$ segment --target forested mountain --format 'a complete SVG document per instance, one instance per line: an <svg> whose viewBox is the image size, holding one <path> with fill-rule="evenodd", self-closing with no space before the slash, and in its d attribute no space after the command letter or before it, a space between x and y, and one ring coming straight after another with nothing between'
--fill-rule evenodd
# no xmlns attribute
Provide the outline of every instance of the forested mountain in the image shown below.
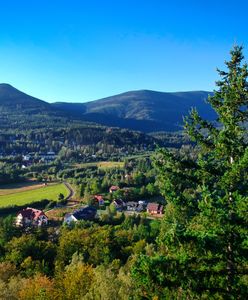
<svg viewBox="0 0 248 300"><path fill-rule="evenodd" d="M96 154L100 148L104 156L118 151L131 153L143 149L154 149L155 144L171 146L176 146L181 144L181 137L173 138L169 136L159 140L144 133L117 127L126 127L124 121L122 125L118 122L114 124L110 122L110 127L102 125L96 112L96 119L92 118L93 123L85 120L81 107L86 114L87 104L70 104L52 105L46 102L30 96L22 92L7 84L0 84L0 153L3 155L18 155L32 152L37 153L52 150L57 153L65 146L72 151L79 154L80 151L86 152L85 147L91 147ZM116 124L116 128L112 127Z"/></svg>
<svg viewBox="0 0 248 300"><path fill-rule="evenodd" d="M18 90L12 86L8 84L0 84L0 104L1 108L7 110L5 111L12 109L17 111L23 109L27 110L31 113L46 112L50 112L51 110L51 106L47 103L46 102L33 97L26 94Z"/></svg>
<svg viewBox="0 0 248 300"><path fill-rule="evenodd" d="M157 131L177 131L182 129L183 120L183 116L188 115L189 111L192 107L196 107L201 115L205 118L212 120L215 118L215 114L211 108L206 104L206 100L210 92L200 91L185 92L169 93L146 90L142 90L138 91L133 91L81 104L57 103L53 104L54 107L65 110L76 116L80 116L85 120L99 123L110 126L116 126L148 132Z"/></svg>
<svg viewBox="0 0 248 300"><path fill-rule="evenodd" d="M0 128L8 128L19 129L39 127L43 127L51 125L54 126L62 124L66 122L67 118L66 114L64 112L54 108L48 103L28 95L16 89L8 84L0 84Z"/></svg>
<svg viewBox="0 0 248 300"><path fill-rule="evenodd" d="M0 84L0 113L1 111L0 124L1 127L13 127L17 126L40 127L47 125L57 126L64 125L69 121L75 123L81 123L87 121L113 127L127 128L146 132L165 131L177 131L182 129L183 117L187 115L192 107L196 107L202 117L210 120L214 120L215 114L211 108L205 102L209 92L199 91L188 92L168 93L144 90L128 92L114 96L94 101L83 103L62 103L62 102L50 104L30 96L22 92L7 84Z"/></svg>

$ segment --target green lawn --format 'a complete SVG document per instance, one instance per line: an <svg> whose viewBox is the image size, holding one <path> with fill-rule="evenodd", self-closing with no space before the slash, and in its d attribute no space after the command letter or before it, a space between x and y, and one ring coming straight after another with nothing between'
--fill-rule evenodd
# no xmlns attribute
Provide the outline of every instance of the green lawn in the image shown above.
<svg viewBox="0 0 248 300"><path fill-rule="evenodd" d="M58 198L59 193L63 193L65 197L68 196L69 192L67 188L66 188L64 184L56 184L54 185L53 185L41 187L37 189L26 191L24 191L12 194L4 195L0 196L0 207L6 207L14 205L20 205L31 204L32 202L36 202L45 199L56 201Z"/></svg>

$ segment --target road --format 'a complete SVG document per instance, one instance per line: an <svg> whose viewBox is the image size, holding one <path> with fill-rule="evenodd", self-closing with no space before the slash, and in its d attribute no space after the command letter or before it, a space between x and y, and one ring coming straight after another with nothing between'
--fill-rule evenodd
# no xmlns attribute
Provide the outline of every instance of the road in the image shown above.
<svg viewBox="0 0 248 300"><path fill-rule="evenodd" d="M68 182L63 182L63 183L69 191L69 194L66 198L67 201L72 200L72 198L75 196L75 192L71 186Z"/></svg>

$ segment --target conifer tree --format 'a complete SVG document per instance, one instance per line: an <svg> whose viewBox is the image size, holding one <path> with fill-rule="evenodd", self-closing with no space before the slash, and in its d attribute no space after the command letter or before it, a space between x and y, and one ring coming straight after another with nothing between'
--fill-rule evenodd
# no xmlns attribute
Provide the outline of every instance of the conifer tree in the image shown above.
<svg viewBox="0 0 248 300"><path fill-rule="evenodd" d="M221 79L216 83L218 89L209 97L208 101L217 114L216 124L202 119L195 109L191 111L190 116L185 119L185 130L195 143L199 153L197 159L193 160L189 157L183 158L164 149L159 151L154 162L158 173L158 183L161 191L168 203L165 210L165 214L158 239L158 252L154 257L140 256L133 269L133 275L138 285L145 291L146 287L141 285L147 280L155 287L153 296L186 299L245 299L247 295L248 277L248 160L247 134L248 114L248 70L247 65L243 63L243 47L235 46L231 51L231 60L225 63L227 67L225 71L218 70Z"/></svg>

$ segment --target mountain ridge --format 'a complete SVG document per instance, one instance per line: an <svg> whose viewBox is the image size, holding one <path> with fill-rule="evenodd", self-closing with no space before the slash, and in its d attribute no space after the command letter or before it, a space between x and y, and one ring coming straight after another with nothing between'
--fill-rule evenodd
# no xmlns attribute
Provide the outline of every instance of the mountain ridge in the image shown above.
<svg viewBox="0 0 248 300"><path fill-rule="evenodd" d="M50 103L28 95L8 84L0 84L0 112L5 113L6 119L8 115L18 118L18 114L22 113L25 117L38 116L42 114L48 118L63 118L66 120L75 120L83 122L92 122L107 126L126 128L145 132L164 131L177 131L182 129L183 121L183 116L187 115L192 107L196 107L202 117L212 120L215 118L215 114L211 107L204 102L211 92L203 91L173 92L164 92L148 90L142 90L130 91L92 101L81 103L76 103L60 102Z"/></svg>
<svg viewBox="0 0 248 300"><path fill-rule="evenodd" d="M81 111L85 120L98 120L102 124L110 126L112 124L115 126L125 127L131 129L139 130L147 132L156 131L177 131L182 129L183 121L183 116L187 115L192 107L196 107L202 117L211 120L215 120L215 114L211 107L205 103L206 98L212 92L201 91L179 92L160 92L148 90L139 90L137 91L131 91L89 102L83 103L81 107L77 104L67 104L67 109L71 110L76 108L80 109L77 112L78 114L81 108ZM59 104L53 104L55 105L60 106ZM61 104L62 106L66 104Z"/></svg>

